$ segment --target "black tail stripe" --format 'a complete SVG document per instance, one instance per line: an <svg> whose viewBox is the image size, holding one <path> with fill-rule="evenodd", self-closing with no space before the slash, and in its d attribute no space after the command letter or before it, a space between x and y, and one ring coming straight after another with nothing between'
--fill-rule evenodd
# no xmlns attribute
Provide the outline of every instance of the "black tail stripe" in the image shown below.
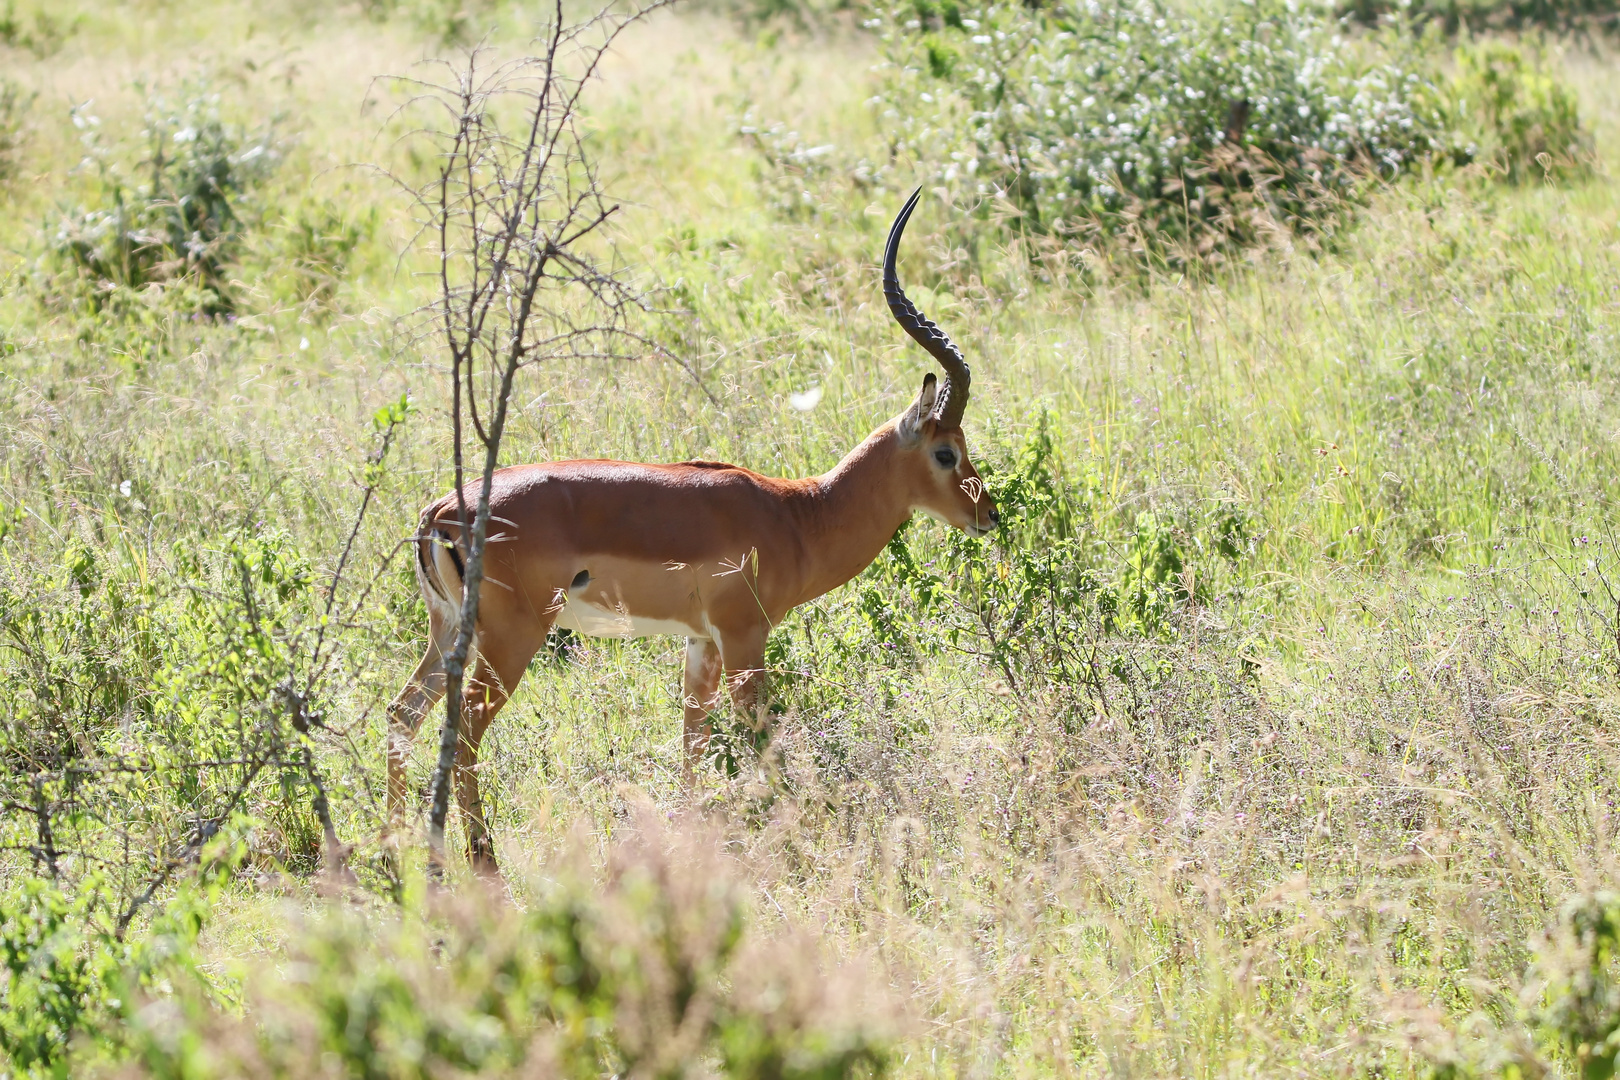
<svg viewBox="0 0 1620 1080"><path fill-rule="evenodd" d="M459 580L464 582L465 578L464 566L457 547L450 535L441 531L438 535L440 536L447 549L456 571Z"/></svg>
<svg viewBox="0 0 1620 1080"><path fill-rule="evenodd" d="M432 541L430 536L421 533L421 529L416 540L416 549L417 559L424 581L432 582L431 569L428 562L428 556L429 546Z"/></svg>

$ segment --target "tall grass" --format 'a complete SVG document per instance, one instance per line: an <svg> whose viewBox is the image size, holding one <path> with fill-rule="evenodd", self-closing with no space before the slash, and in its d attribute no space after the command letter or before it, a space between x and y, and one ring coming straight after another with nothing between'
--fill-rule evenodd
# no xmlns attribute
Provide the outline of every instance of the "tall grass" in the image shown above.
<svg viewBox="0 0 1620 1080"><path fill-rule="evenodd" d="M486 808L517 906L540 912L574 836L610 896L617 842L654 831L636 808L706 817L699 843L742 884L752 924L771 934L814 926L823 955L871 954L906 1015L891 1027L895 1075L1425 1075L1436 1060L1487 1071L1526 1046L1568 1076L1576 1049L1537 1041L1533 944L1570 894L1616 887L1616 552L1620 210L1601 158L1593 175L1505 187L1453 172L1383 188L1338 248L1312 257L1284 249L1210 280L1083 281L1019 243L957 247L939 201L918 211L908 288L975 364L968 439L1015 520L996 541L966 541L919 521L861 579L791 615L774 642L777 775L715 769L695 795L679 789L679 642L574 640L543 652L484 743ZM219 652L218 624L187 616L190 602L236 611L229 537L279 545L289 629L310 625L365 483L378 484L352 558L375 587L343 627L312 745L363 890L390 894L380 811L382 708L417 658L424 620L397 543L448 481L441 358L398 319L432 292L405 246L413 223L357 160L401 168L373 73L403 70L425 47L412 20L220 3L133 10L91 4L49 61L8 51L9 73L33 100L24 183L6 186L4 295L0 300L0 705L13 729L89 759L183 730L159 725L221 689L198 664ZM609 187L625 199L624 243L668 290L653 331L681 358L576 368L516 394L510 457L727 458L771 474L818 472L910 398L921 365L877 302L875 258L892 206L855 184L807 184L809 212L784 213L770 165L733 133L761 99L810 142L869 152L872 46L837 34L764 43L700 13L683 13L635 35L609 67L593 118ZM105 129L138 132L139 80L175 87L202 62L231 123L297 118L230 281L236 317L197 319L150 288L114 318L40 302L54 279L44 223L91 185L64 102L93 98ZM215 1032L294 946L372 966L349 923L312 938L282 905L319 909L308 787L296 775L253 792L239 870L211 896L196 953ZM1613 145L1619 85L1608 62L1564 57L1600 154ZM139 793L144 837L184 837L200 796L156 787ZM43 876L27 814L7 812L0 885ZM407 392L415 404L379 473L367 470L372 414ZM116 839L87 818L57 871L70 889ZM424 986L466 990L461 969L422 961L423 941L386 939ZM824 395L805 413L787 399L814 384ZM308 1017L283 1001L248 1015Z"/></svg>

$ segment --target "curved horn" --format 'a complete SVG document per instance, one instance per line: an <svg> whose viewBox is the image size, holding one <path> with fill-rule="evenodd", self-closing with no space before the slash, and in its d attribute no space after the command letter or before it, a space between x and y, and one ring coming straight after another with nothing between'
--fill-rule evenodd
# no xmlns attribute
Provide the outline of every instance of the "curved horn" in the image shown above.
<svg viewBox="0 0 1620 1080"><path fill-rule="evenodd" d="M903 329L938 361L947 376L939 396L934 416L941 427L952 428L959 426L969 395L970 371L961 352L946 334L911 303L901 288L896 271L896 261L900 240L907 222L919 199L921 191L920 186L908 200L893 223L885 249L883 272L883 291L892 313Z"/></svg>

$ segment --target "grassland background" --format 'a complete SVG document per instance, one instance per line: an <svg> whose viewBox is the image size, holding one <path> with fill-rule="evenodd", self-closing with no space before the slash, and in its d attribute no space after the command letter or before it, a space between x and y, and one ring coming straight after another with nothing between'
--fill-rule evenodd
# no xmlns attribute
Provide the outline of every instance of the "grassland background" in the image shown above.
<svg viewBox="0 0 1620 1080"><path fill-rule="evenodd" d="M773 795L715 775L696 798L678 786L679 641L577 643L572 661L539 660L484 745L493 830L521 903L525 870L556 856L579 829L604 844L641 804L707 816L756 893L755 919L817 926L834 953L872 955L904 1009L897 1075L1415 1075L1455 1043L1466 1056L1495 1027L1516 1031L1529 946L1570 892L1615 886L1617 603L1609 592L1620 429L1620 202L1610 181L1620 108L1614 56L1570 48L1556 62L1577 91L1600 158L1592 179L1502 188L1450 173L1385 190L1339 249L1317 257L1276 251L1209 281L1057 282L1012 252L988 250L966 264L940 242L944 206L925 202L908 238L906 280L918 302L960 341L975 368L967 435L975 457L1007 476L1044 415L1067 526L1106 571L1130 558L1144 511L1173 522L1194 589L1161 633L1099 641L1152 678L1119 678L1102 697L991 665L917 616L887 656L860 605L869 590L912 612L886 554L868 577L807 607L780 630L780 729L791 789ZM369 164L412 168L385 118L398 93L374 80L444 48L419 22L314 4L80 4L77 27L49 57L5 49L6 74L37 93L0 226L0 504L23 512L0 547L11 595L69 603L71 553L93 551L100 581L169 580L172 544L279 529L316 569L330 567L352 522L374 410L407 391L415 402L360 540L361 572L371 574L448 480L441 355L404 317L430 298L407 204ZM735 132L744 113L786 122L815 142L868 146L882 140L868 107L876 49L854 30L765 32L690 9L635 29L611 58L589 109L608 188L623 201L622 251L680 314L661 324L690 371L663 358L525 375L505 458L719 458L783 476L816 473L911 399L925 366L880 305L875 260L897 193L828 186L791 220L773 210L760 159ZM55 212L89 185L69 107L82 104L109 137L138 131L146 97L202 75L244 122L275 120L285 157L260 191L233 321L190 322L162 309L117 332L37 302ZM418 657L424 618L398 558L343 643L324 709L344 736L325 748L340 832L366 868L378 854L382 707ZM203 944L220 980L284 954L286 895L315 904L298 877L245 875L216 901ZM363 237L330 301L303 304L287 239L307 222L359 224ZM311 848L308 814L261 804L256 866L291 866ZM1246 524L1239 559L1209 551L1196 523L1236 506ZM906 535L919 560L948 562L950 539L921 522ZM972 552L991 577L1008 557L989 542ZM807 413L786 398L815 384L825 396ZM35 871L15 854L0 869L13 882Z"/></svg>

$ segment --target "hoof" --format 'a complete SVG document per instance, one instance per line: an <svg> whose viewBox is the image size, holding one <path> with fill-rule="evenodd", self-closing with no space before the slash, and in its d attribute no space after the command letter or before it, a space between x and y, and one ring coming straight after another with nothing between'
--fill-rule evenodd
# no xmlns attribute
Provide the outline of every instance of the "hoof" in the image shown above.
<svg viewBox="0 0 1620 1080"><path fill-rule="evenodd" d="M491 838L486 835L474 838L469 843L467 855L470 867L479 876L491 878L500 878L500 873Z"/></svg>

